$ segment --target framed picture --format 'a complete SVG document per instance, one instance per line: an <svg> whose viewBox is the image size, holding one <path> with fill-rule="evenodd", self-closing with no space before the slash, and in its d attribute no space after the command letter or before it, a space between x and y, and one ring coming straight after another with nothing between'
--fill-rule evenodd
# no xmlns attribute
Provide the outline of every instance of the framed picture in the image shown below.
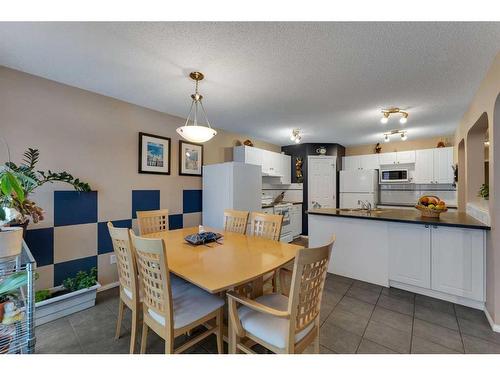
<svg viewBox="0 0 500 375"><path fill-rule="evenodd" d="M198 144L180 140L179 143L179 175L188 176L202 176L203 154L203 145Z"/></svg>
<svg viewBox="0 0 500 375"><path fill-rule="evenodd" d="M139 161L138 173L159 174L170 175L170 170L171 140L170 138L139 132L139 153L138 157Z"/></svg>

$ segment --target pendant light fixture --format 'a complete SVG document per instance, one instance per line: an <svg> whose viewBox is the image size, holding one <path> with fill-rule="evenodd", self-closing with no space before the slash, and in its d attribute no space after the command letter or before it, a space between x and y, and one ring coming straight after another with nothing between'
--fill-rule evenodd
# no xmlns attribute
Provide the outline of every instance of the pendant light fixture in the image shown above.
<svg viewBox="0 0 500 375"><path fill-rule="evenodd" d="M177 128L177 133L187 140L196 143L203 143L208 141L214 137L217 133L217 131L211 128L207 115L202 102L203 96L198 91L199 81L204 80L204 75L200 72L191 72L189 77L196 81L195 89L195 93L191 95L192 101L188 115L184 126ZM202 114L207 125L199 125L198 122L199 117L203 121L198 114Z"/></svg>

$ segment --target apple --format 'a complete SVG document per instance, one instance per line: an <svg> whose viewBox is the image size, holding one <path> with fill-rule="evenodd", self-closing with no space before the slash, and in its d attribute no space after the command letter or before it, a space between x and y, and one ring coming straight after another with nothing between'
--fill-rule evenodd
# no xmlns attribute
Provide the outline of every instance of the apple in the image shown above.
<svg viewBox="0 0 500 375"><path fill-rule="evenodd" d="M435 209L436 206L435 205L431 203L431 205L430 203L427 207L431 209Z"/></svg>

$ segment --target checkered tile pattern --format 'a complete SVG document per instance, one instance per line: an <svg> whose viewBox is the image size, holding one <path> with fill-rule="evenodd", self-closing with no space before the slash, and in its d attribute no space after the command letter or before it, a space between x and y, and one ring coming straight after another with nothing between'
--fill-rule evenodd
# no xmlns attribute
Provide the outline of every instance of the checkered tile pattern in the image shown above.
<svg viewBox="0 0 500 375"><path fill-rule="evenodd" d="M110 254L113 250L111 241L106 225L107 221L98 221L98 213L99 195L97 191L87 192L63 191L54 191L54 227L29 229L26 235L26 241L37 262L39 277L37 284L37 289L49 288L55 286L60 285L65 278L74 276L80 270L87 271L94 267L98 268L99 281L103 286L118 280L116 264L110 264ZM189 226L195 226L201 224L202 190L182 190L182 213L172 212L169 216L169 229L177 229ZM131 190L131 205L132 209L129 217L111 221L117 227L137 229L136 211L160 209L160 190Z"/></svg>

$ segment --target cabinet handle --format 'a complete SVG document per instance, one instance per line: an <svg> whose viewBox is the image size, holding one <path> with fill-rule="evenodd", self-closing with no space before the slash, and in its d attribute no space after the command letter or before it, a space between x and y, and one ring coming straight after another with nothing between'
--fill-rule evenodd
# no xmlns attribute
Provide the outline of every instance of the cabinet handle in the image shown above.
<svg viewBox="0 0 500 375"><path fill-rule="evenodd" d="M434 225L433 224L433 229L438 229L438 226Z"/></svg>
<svg viewBox="0 0 500 375"><path fill-rule="evenodd" d="M429 224L428 226L426 223L425 228L429 228Z"/></svg>

